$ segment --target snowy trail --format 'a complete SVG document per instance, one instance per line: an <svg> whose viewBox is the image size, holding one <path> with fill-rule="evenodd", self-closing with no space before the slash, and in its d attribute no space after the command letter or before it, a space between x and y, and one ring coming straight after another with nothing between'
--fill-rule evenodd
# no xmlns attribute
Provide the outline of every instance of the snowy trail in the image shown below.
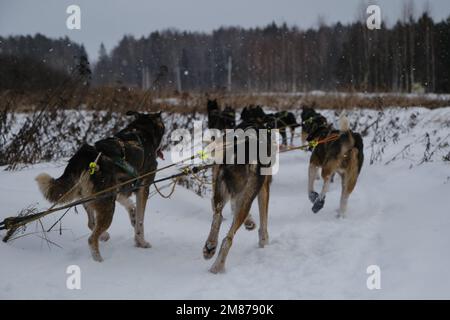
<svg viewBox="0 0 450 320"><path fill-rule="evenodd" d="M145 222L147 238L154 247L146 250L133 247L133 233L125 211L118 205L110 232L111 240L100 247L105 261L100 264L91 260L87 244L87 218L81 207L78 215L71 211L64 220L62 227L72 229L51 235L50 239L61 245L63 249L52 246L50 250L45 243L35 236L26 237L9 244L0 244L0 299L23 298L54 298L71 299L94 298L207 299L229 299L374 298L450 298L450 215L448 209L450 183L445 183L449 167L442 163L432 163L409 169L408 164L400 161L388 166L380 165L364 166L356 189L350 198L348 219L335 219L340 193L339 178L331 187L324 209L316 215L312 214L306 191L306 179L308 155L299 151L281 155L280 172L273 178L269 214L269 245L262 250L257 247L257 231L239 230L229 255L225 274L213 275L206 272L214 260L206 261L202 259L202 248L210 227L211 217L210 200L200 198L188 190L179 187L170 201L155 196L149 201ZM29 203L40 201L41 208L46 206L32 179L43 170L56 177L64 170L61 164L40 164L16 173L0 171L0 219L10 216ZM82 290L66 290L66 268L73 264L80 266L82 274ZM373 263L381 267L381 290L369 291L366 286L366 268ZM230 209L226 206L220 239L224 236L231 222ZM58 218L59 214L44 221L48 227ZM255 203L252 213L257 222L258 217Z"/></svg>

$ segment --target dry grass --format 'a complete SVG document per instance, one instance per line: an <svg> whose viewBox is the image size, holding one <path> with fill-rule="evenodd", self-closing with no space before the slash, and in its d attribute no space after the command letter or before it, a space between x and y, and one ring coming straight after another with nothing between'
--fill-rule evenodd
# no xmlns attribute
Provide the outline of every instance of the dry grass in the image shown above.
<svg viewBox="0 0 450 320"><path fill-rule="evenodd" d="M82 109L97 110L106 110L120 112L129 110L154 111L160 110L171 113L185 113L206 112L206 104L207 98L217 98L221 106L229 105L238 109L252 104L264 106L279 110L297 109L304 105L313 105L319 109L341 109L358 108L381 109L388 107L423 107L431 109L450 106L450 97L435 97L423 95L385 94L362 95L357 93L291 94L276 93L272 94L255 93L251 94L234 94L214 93L210 94L190 93L167 93L145 92L137 88L114 87L105 87L103 88L90 88L83 96L68 100L62 108L67 109L79 109L78 102L82 101ZM13 112L31 112L36 106L53 94L49 92L37 92L29 93L8 91L0 93L0 98L4 101L13 101Z"/></svg>

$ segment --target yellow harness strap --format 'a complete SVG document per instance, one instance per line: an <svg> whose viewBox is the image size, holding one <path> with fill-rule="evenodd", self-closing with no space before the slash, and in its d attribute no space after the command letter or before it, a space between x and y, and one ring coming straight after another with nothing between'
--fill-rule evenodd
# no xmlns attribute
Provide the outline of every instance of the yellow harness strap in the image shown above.
<svg viewBox="0 0 450 320"><path fill-rule="evenodd" d="M99 170L97 163L102 153L100 152L97 156L97 157L94 162L90 162L89 167L89 174L92 175Z"/></svg>
<svg viewBox="0 0 450 320"><path fill-rule="evenodd" d="M208 155L206 151L202 150L198 152L198 154L201 160L204 161L208 159Z"/></svg>

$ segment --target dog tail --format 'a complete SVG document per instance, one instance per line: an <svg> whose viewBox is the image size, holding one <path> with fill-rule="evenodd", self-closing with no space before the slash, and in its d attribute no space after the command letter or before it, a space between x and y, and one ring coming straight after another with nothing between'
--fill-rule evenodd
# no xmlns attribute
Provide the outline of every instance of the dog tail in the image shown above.
<svg viewBox="0 0 450 320"><path fill-rule="evenodd" d="M358 151L358 173L360 173L364 160L364 148L362 136L358 133L353 133L353 137L355 142L355 147Z"/></svg>
<svg viewBox="0 0 450 320"><path fill-rule="evenodd" d="M344 112L342 112L339 119L339 127L341 132L346 132L350 130L349 120L348 119Z"/></svg>
<svg viewBox="0 0 450 320"><path fill-rule="evenodd" d="M52 203L63 203L71 201L75 199L80 195L81 189L88 188L89 179L89 175L86 175L84 180L75 188L74 187L79 180L83 172L89 168L89 164L94 161L98 153L94 147L87 145L83 145L70 160L62 175L56 179L45 173L39 174L35 179L37 182L39 188L45 199Z"/></svg>

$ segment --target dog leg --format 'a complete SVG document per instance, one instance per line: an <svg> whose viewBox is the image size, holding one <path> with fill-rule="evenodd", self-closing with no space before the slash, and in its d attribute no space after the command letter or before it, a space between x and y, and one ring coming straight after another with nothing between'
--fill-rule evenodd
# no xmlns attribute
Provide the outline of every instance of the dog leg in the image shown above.
<svg viewBox="0 0 450 320"><path fill-rule="evenodd" d="M136 218L136 207L130 198L122 194L119 194L117 198L117 200L127 211L129 215L131 225L134 229L135 226Z"/></svg>
<svg viewBox="0 0 450 320"><path fill-rule="evenodd" d="M341 174L342 181L341 200L339 208L339 212L338 217L346 218L346 216L348 199L355 188L359 173L358 170L358 150L354 147L350 152L349 156L350 158L350 163L349 168L342 176Z"/></svg>
<svg viewBox="0 0 450 320"><path fill-rule="evenodd" d="M151 247L150 243L145 240L144 231L144 217L146 205L149 193L149 187L143 187L138 190L136 195L137 203L136 215L135 228L135 243L136 247L145 248L149 248Z"/></svg>
<svg viewBox="0 0 450 320"><path fill-rule="evenodd" d="M350 195L354 189L356 184L358 175L357 170L355 167L354 169L347 172L343 175L341 176L342 180L342 186L340 203L340 207L338 211L338 217L345 218L346 216L347 207L348 201Z"/></svg>
<svg viewBox="0 0 450 320"><path fill-rule="evenodd" d="M347 206L349 195L343 188L341 195L340 202L340 208L339 208L337 217L340 218L345 218L346 216Z"/></svg>
<svg viewBox="0 0 450 320"><path fill-rule="evenodd" d="M88 205L90 204L85 203L83 206L87 214L88 218L88 227L92 232L95 226L95 213L94 209L90 206Z"/></svg>
<svg viewBox="0 0 450 320"><path fill-rule="evenodd" d="M226 258L231 247L233 240L234 235L245 220L250 210L251 204L254 198L250 199L247 199L237 204L238 210L234 216L233 222L228 232L226 237L223 239L219 253L214 263L209 271L215 274L224 271Z"/></svg>
<svg viewBox="0 0 450 320"><path fill-rule="evenodd" d="M95 227L96 222L95 215L95 210L88 204L84 204L83 206L87 213L88 217L88 226L91 231L93 231ZM110 237L109 233L105 231L105 232L101 234L99 238L100 240L105 242L109 240L111 238Z"/></svg>
<svg viewBox="0 0 450 320"><path fill-rule="evenodd" d="M286 128L283 128L279 129L279 132L282 137L282 142L281 149L284 150L287 146L287 137Z"/></svg>
<svg viewBox="0 0 450 320"><path fill-rule="evenodd" d="M318 167L315 165L311 163L310 163L309 167L308 178L308 192L309 200L313 203L317 200L318 196L319 196L317 192L314 191L314 185L316 177L318 173Z"/></svg>
<svg viewBox="0 0 450 320"><path fill-rule="evenodd" d="M327 168L323 168L322 171L323 184L321 192L318 198L316 199L312 208L312 211L315 213L319 212L323 207L325 202L326 193L328 192L332 174Z"/></svg>
<svg viewBox="0 0 450 320"><path fill-rule="evenodd" d="M203 249L203 255L205 259L210 259L215 253L217 247L218 237L222 220L223 220L222 213L223 208L226 204L228 195L223 185L218 181L214 186L214 194L212 200L213 214L213 218L209 235ZM232 209L236 206L232 201Z"/></svg>
<svg viewBox="0 0 450 320"><path fill-rule="evenodd" d="M290 139L290 146L293 146L295 132L295 128L290 127L291 136Z"/></svg>
<svg viewBox="0 0 450 320"><path fill-rule="evenodd" d="M251 231L255 229L256 228L256 224L251 215L252 214L249 214L244 223L245 229L249 231ZM236 211L236 203L235 199L232 199L231 202L231 210L233 214L233 216Z"/></svg>
<svg viewBox="0 0 450 320"><path fill-rule="evenodd" d="M113 217L114 212L115 204L114 200L106 200L94 204L95 208L96 216L96 221L94 229L91 235L88 240L92 256L95 261L102 262L103 260L99 250L99 241L100 237L104 234L111 224Z"/></svg>
<svg viewBox="0 0 450 320"><path fill-rule="evenodd" d="M264 246L268 244L269 238L267 229L268 215L268 208L270 188L270 184L267 177L258 195L258 201L260 218L259 239L259 247L263 248Z"/></svg>

